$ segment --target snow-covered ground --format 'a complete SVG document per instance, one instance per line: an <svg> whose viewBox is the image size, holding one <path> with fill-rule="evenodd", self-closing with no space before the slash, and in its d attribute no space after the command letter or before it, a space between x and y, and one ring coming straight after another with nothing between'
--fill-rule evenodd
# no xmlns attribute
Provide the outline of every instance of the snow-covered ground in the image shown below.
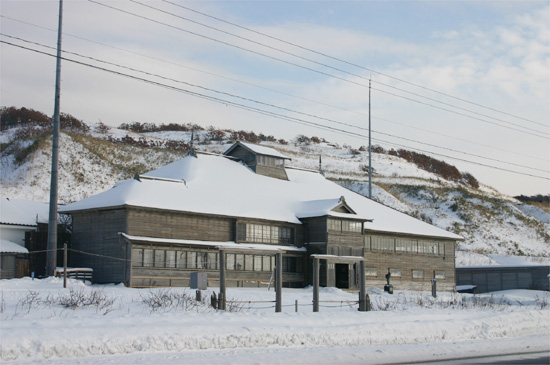
<svg viewBox="0 0 550 365"><path fill-rule="evenodd" d="M357 312L357 295L332 288L321 289L321 312L312 313L312 289L283 289L283 313L274 313L275 293L264 288L227 288L228 300L242 302L233 304L234 311L215 311L205 303L196 303L194 290L182 288L131 289L118 285L87 285L70 279L66 290L61 279L53 278L41 280L22 279L0 280L1 358L3 362L32 363L109 363L124 364L147 363L171 364L245 363L398 363L482 355L550 351L550 292L516 290L480 295L439 293L435 300L430 293L396 291L394 295L385 294L378 288L369 289L373 312ZM205 301L216 288L211 288L203 293Z"/></svg>

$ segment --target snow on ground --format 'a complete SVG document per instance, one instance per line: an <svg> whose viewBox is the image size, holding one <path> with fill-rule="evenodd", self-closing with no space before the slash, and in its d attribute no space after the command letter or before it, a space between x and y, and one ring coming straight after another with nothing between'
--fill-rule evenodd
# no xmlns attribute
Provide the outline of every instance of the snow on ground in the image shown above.
<svg viewBox="0 0 550 365"><path fill-rule="evenodd" d="M131 289L118 285L87 285L69 279L68 289L62 289L62 279L50 278L43 280L25 278L0 281L1 361L24 363L110 363L123 364L146 363L295 363L397 363L434 360L464 356L540 351L550 352L550 294L546 292L518 290L482 295L439 293L436 300L427 292L396 291L394 295L385 294L378 288L370 288L370 298L375 311L357 312L357 295L332 288L321 288L321 312L312 313L312 289L283 289L283 313L274 313L275 293L264 288L227 288L228 299L241 301L234 312L214 311L206 303L197 305L194 299L184 301L185 295L195 298L195 291L184 288ZM203 298L209 296L210 291L203 291ZM165 303L155 309L154 303ZM300 311L295 312L296 300Z"/></svg>

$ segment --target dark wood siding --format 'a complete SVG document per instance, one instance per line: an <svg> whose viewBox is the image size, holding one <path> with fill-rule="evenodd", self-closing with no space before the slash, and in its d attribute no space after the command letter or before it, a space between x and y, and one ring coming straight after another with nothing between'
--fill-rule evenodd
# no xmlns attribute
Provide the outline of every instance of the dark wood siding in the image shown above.
<svg viewBox="0 0 550 365"><path fill-rule="evenodd" d="M327 221L326 217L320 217L318 218L311 218L303 219L303 221L307 227L307 233L305 233L305 238L306 242L313 243L327 243Z"/></svg>
<svg viewBox="0 0 550 365"><path fill-rule="evenodd" d="M235 219L186 213L130 208L128 215L128 234L138 236L152 237L174 239L200 240L207 241L235 241Z"/></svg>
<svg viewBox="0 0 550 365"><path fill-rule="evenodd" d="M71 251L71 258L72 266L81 267L88 267L94 269L94 282L100 283L117 282L125 282L126 258L126 253L125 246L120 244L118 232L126 232L126 213L125 209L117 209L115 210L92 211L73 214L73 233L72 237L71 248L83 252Z"/></svg>
<svg viewBox="0 0 550 365"><path fill-rule="evenodd" d="M240 159L242 161L255 171L256 171L256 166L257 162L256 159L256 155L252 153L248 150L240 146L237 146L231 151L230 156Z"/></svg>
<svg viewBox="0 0 550 365"><path fill-rule="evenodd" d="M256 172L257 174L279 179L284 180L288 180L288 177L284 168L270 167L271 166L256 165Z"/></svg>

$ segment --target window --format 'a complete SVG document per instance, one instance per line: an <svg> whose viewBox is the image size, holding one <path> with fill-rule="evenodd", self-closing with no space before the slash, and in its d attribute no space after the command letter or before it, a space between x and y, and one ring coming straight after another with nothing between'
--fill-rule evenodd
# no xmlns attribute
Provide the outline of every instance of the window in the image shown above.
<svg viewBox="0 0 550 365"><path fill-rule="evenodd" d="M187 269L196 269L196 254L197 253L189 251L191 252L187 252Z"/></svg>
<svg viewBox="0 0 550 365"><path fill-rule="evenodd" d="M424 270L412 270L412 278L415 279L423 279L424 277Z"/></svg>
<svg viewBox="0 0 550 365"><path fill-rule="evenodd" d="M342 229L342 221L340 220L332 219L328 219L328 230L336 231L340 232Z"/></svg>
<svg viewBox="0 0 550 365"><path fill-rule="evenodd" d="M164 267L164 250L155 250L155 267Z"/></svg>
<svg viewBox="0 0 550 365"><path fill-rule="evenodd" d="M168 268L172 268L176 267L176 251L171 250L167 250L169 251L166 251L166 267Z"/></svg>
<svg viewBox="0 0 550 365"><path fill-rule="evenodd" d="M402 275L402 270L400 269L391 269L390 267L390 271L391 277L401 277Z"/></svg>
<svg viewBox="0 0 550 365"><path fill-rule="evenodd" d="M276 244L292 244L292 229L288 227L281 227L257 224L245 223L247 224L239 224L237 229L238 233L238 241L263 243Z"/></svg>
<svg viewBox="0 0 550 365"><path fill-rule="evenodd" d="M408 239L395 239L395 246L396 252L416 253L417 251L417 241L415 241Z"/></svg>
<svg viewBox="0 0 550 365"><path fill-rule="evenodd" d="M254 271L262 271L262 256L255 256L254 259Z"/></svg>
<svg viewBox="0 0 550 365"><path fill-rule="evenodd" d="M245 270L248 271L253 271L254 266L253 265L253 255L245 255Z"/></svg>
<svg viewBox="0 0 550 365"><path fill-rule="evenodd" d="M362 222L329 218L327 224L328 230L332 231L343 232L347 232L362 233Z"/></svg>
<svg viewBox="0 0 550 365"><path fill-rule="evenodd" d="M226 269L229 270L235 270L235 254L226 254Z"/></svg>
<svg viewBox="0 0 550 365"><path fill-rule="evenodd" d="M262 256L263 266L263 271L272 271L271 258L271 256Z"/></svg>
<svg viewBox="0 0 550 365"><path fill-rule="evenodd" d="M211 270L217 270L218 268L218 253L216 252L209 252L207 255L207 268Z"/></svg>
<svg viewBox="0 0 550 365"><path fill-rule="evenodd" d="M257 155L257 161L258 165L260 165L279 168L284 168L284 159L271 156L261 155Z"/></svg>
<svg viewBox="0 0 550 365"><path fill-rule="evenodd" d="M371 242L371 249L374 251L388 251L393 252L395 247L395 240L392 238L376 236L373 236Z"/></svg>
<svg viewBox="0 0 550 365"><path fill-rule="evenodd" d="M368 277L377 277L377 268L365 268L365 275Z"/></svg>
<svg viewBox="0 0 550 365"><path fill-rule="evenodd" d="M350 231L352 232L361 233L362 231L362 222L350 222Z"/></svg>
<svg viewBox="0 0 550 365"><path fill-rule="evenodd" d="M435 274L435 279L445 279L446 277L446 273L443 271L435 271L434 276Z"/></svg>
<svg viewBox="0 0 550 365"><path fill-rule="evenodd" d="M136 267L142 267L143 265L143 249L132 249L132 265Z"/></svg>
<svg viewBox="0 0 550 365"><path fill-rule="evenodd" d="M235 255L236 261L235 270L236 270L240 271L245 269L244 262L244 255L242 254L237 254Z"/></svg>
<svg viewBox="0 0 550 365"><path fill-rule="evenodd" d="M439 253L439 246L437 242L423 241L419 241L418 244L418 253L434 255L438 255Z"/></svg>
<svg viewBox="0 0 550 365"><path fill-rule="evenodd" d="M154 250L150 249L144 249L143 252L143 266L148 267L153 267L154 261Z"/></svg>
<svg viewBox="0 0 550 365"><path fill-rule="evenodd" d="M181 252L177 252L177 261L176 259L177 267L180 268L186 268L187 266L187 261L186 252L184 251L179 251Z"/></svg>

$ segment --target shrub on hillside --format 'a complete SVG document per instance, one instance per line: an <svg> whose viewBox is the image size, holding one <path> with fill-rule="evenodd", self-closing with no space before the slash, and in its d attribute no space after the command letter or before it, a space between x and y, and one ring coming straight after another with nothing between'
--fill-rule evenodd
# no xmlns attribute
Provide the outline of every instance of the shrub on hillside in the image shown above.
<svg viewBox="0 0 550 365"><path fill-rule="evenodd" d="M414 163L418 167L424 170L435 174L447 180L459 182L462 180L462 175L458 169L454 166L450 165L444 161L438 160L429 156L411 151L400 149L396 151L392 149L388 153L388 154L402 158L411 163Z"/></svg>
<svg viewBox="0 0 550 365"><path fill-rule="evenodd" d="M104 134L108 133L110 131L111 127L107 126L107 125L100 121L98 125L95 128L95 130L97 133Z"/></svg>
<svg viewBox="0 0 550 365"><path fill-rule="evenodd" d="M475 189L478 189L479 187L479 183L477 179L471 174L467 172L463 172L465 173L462 173L463 180L469 185Z"/></svg>
<svg viewBox="0 0 550 365"><path fill-rule="evenodd" d="M241 141L253 143L257 143L261 141L258 135L251 131L250 132L239 130L241 131L232 131L231 130L229 139L232 141Z"/></svg>
<svg viewBox="0 0 550 365"><path fill-rule="evenodd" d="M0 111L0 125L2 131L16 127L30 125L46 127L52 125L52 118L43 113L32 109L23 108L18 108L11 106L13 107L3 107Z"/></svg>
<svg viewBox="0 0 550 365"><path fill-rule="evenodd" d="M90 127L82 121L69 114L64 113L60 113L60 129L67 130L73 132L81 132L85 133L90 131Z"/></svg>
<svg viewBox="0 0 550 365"><path fill-rule="evenodd" d="M207 132L205 136L207 140L212 141L222 141L226 134L223 130L218 129L212 126L211 126L207 128Z"/></svg>
<svg viewBox="0 0 550 365"><path fill-rule="evenodd" d="M517 199L520 201L525 202L530 202L543 203L550 204L550 195L545 195L537 194L539 195L527 196L522 195L513 197Z"/></svg>

